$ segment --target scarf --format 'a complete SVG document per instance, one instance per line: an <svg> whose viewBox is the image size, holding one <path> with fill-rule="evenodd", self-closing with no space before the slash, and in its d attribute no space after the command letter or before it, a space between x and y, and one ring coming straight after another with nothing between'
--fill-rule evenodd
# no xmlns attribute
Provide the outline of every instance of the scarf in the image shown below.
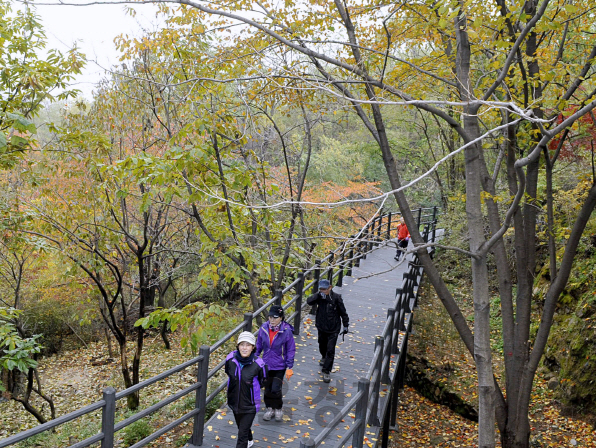
<svg viewBox="0 0 596 448"><path fill-rule="evenodd" d="M247 357L242 357L239 351L236 351L234 357L235 355L235 358L239 363L242 367L252 363L254 361L254 357L255 353L254 351Z"/></svg>
<svg viewBox="0 0 596 448"><path fill-rule="evenodd" d="M283 322L283 319L278 325L274 326L272 326L269 322L269 327L271 331L275 332L279 331Z"/></svg>

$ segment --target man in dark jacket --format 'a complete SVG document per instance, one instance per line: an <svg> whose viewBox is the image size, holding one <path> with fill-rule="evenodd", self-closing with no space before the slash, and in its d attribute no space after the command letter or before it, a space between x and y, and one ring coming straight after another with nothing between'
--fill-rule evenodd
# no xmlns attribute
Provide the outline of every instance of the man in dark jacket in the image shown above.
<svg viewBox="0 0 596 448"><path fill-rule="evenodd" d="M319 350L322 357L319 364L322 366L323 381L327 383L330 382L330 373L332 369L334 361L336 343L343 323L343 333L348 333L349 318L341 295L333 292L329 281L325 279L319 281L319 291L307 298L307 304L313 305L313 309L316 308L316 317L315 322L318 332L318 336Z"/></svg>

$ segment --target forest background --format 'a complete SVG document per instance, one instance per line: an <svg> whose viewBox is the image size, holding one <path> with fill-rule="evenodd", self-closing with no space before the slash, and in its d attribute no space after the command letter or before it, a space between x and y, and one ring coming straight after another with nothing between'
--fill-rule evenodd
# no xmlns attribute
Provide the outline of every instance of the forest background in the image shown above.
<svg viewBox="0 0 596 448"><path fill-rule="evenodd" d="M42 53L46 37L32 7L15 10L3 1L0 139L2 173L0 274L3 397L17 402L40 422L56 416L52 397L44 393L37 366L39 355L60 352L62 343L104 341L112 358L118 358L124 387L138 383L143 373L143 352L148 332L157 331L168 349L172 331L178 330L179 342L191 351L221 335L245 310L255 309L284 283L370 220L382 208L403 213L418 245L410 209L439 204L448 237L440 253L451 264L427 266L434 286L476 362L479 376L480 446L495 446L494 421L498 420L502 446L529 446L530 430L527 414L533 377L545 351L547 364L558 373L562 400L593 410L593 334L594 292L588 285L593 277L594 137L593 6L544 1L524 4L452 2L404 4L313 4L310 12L293 5L259 5L259 14L235 14L252 8L249 4L161 7L165 27L140 38L117 38L121 61L98 86L91 102L78 99L68 84L85 63L78 51ZM492 354L505 360L507 394L499 393L493 382ZM552 326L560 325L560 345L546 345ZM469 281L474 295L458 294L452 284ZM527 402L507 403L512 391L527 393ZM476 310L462 317L461 307L472 298ZM137 409L140 396L131 395L127 407ZM577 253L583 253L581 268L571 269ZM404 191L400 186L421 177ZM501 314L495 337L495 316Z"/></svg>

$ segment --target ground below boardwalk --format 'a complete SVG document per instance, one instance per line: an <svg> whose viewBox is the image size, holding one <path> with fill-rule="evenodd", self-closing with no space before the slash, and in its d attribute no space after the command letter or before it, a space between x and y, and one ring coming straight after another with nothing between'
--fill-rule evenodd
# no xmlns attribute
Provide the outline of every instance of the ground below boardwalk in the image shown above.
<svg viewBox="0 0 596 448"><path fill-rule="evenodd" d="M418 448L435 447L456 447L469 448L476 446L477 428L476 423L465 419L443 406L436 404L416 393L413 389L406 387L400 397L400 405L398 411L399 430L391 433L391 448L399 448L414 447ZM533 403L541 407L541 411L532 415L532 447L596 447L596 433L592 426L582 421L562 416L556 403L547 396Z"/></svg>
<svg viewBox="0 0 596 448"><path fill-rule="evenodd" d="M441 303L430 288L424 286L414 318L414 333L410 338L409 353L426 362L425 373L435 387L434 397L438 399L444 390L454 393L473 406L477 406L477 392L476 373L473 360L462 343ZM460 416L446 407L429 400L411 388L406 387L401 395L398 413L399 430L391 434L392 440L391 448L407 448L454 447L471 448L477 446L477 424ZM532 427L531 448L596 447L596 432L593 426L579 419L563 415L561 408L556 400L555 393L547 387L547 382L543 377L544 372L540 370L536 377L530 408L530 418ZM455 295L464 314L471 315L474 311L466 290L455 290ZM498 357L499 349L495 347L495 372L499 381L503 382L502 361Z"/></svg>

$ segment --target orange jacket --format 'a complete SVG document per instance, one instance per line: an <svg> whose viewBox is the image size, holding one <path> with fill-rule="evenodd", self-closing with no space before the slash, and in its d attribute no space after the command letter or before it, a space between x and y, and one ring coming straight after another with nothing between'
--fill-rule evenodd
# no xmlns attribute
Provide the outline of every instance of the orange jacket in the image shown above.
<svg viewBox="0 0 596 448"><path fill-rule="evenodd" d="M406 225L404 224L398 224L398 240L403 240L411 236L408 229Z"/></svg>

